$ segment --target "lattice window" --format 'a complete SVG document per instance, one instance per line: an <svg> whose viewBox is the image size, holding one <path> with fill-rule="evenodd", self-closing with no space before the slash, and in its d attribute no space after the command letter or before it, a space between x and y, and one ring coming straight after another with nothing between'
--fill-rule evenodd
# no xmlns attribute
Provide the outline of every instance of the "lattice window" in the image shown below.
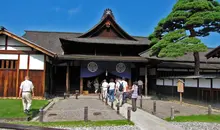
<svg viewBox="0 0 220 130"><path fill-rule="evenodd" d="M0 69L16 69L16 60L0 60Z"/></svg>

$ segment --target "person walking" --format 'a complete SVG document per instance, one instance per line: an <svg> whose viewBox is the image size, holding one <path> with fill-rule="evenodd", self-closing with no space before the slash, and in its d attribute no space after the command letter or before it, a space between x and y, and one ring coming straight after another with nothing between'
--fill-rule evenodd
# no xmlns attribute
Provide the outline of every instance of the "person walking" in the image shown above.
<svg viewBox="0 0 220 130"><path fill-rule="evenodd" d="M30 110L32 103L32 98L34 95L34 86L32 82L30 81L28 76L26 76L25 79L26 80L22 82L20 86L19 98L20 97L22 96L22 99L23 109L25 113L29 113L30 111Z"/></svg>
<svg viewBox="0 0 220 130"><path fill-rule="evenodd" d="M109 86L109 100L110 102L114 102L114 98L115 90L116 85L113 79L110 79Z"/></svg>
<svg viewBox="0 0 220 130"><path fill-rule="evenodd" d="M122 106L123 98L124 87L122 82L120 78L119 77L116 81L116 101L118 106Z"/></svg>
<svg viewBox="0 0 220 130"><path fill-rule="evenodd" d="M123 99L122 104L126 103L127 101L127 96L128 84L126 80L124 79L126 78L122 78L122 80L120 84L121 85L123 85Z"/></svg>
<svg viewBox="0 0 220 130"><path fill-rule="evenodd" d="M95 93L97 94L99 88L99 84L98 79L95 79L94 83Z"/></svg>
<svg viewBox="0 0 220 130"><path fill-rule="evenodd" d="M102 95L105 100L107 96L107 89L109 84L107 83L106 79L104 79L102 85Z"/></svg>
<svg viewBox="0 0 220 130"><path fill-rule="evenodd" d="M137 109L136 103L138 96L138 83L135 81L132 86L131 92L132 106L132 110L134 113Z"/></svg>
<svg viewBox="0 0 220 130"><path fill-rule="evenodd" d="M142 95L143 86L143 82L140 78L138 81L138 95Z"/></svg>

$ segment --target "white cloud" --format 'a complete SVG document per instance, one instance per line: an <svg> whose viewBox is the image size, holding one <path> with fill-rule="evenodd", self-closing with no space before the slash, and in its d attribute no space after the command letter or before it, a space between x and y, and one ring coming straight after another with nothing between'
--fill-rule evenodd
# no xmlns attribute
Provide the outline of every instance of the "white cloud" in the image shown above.
<svg viewBox="0 0 220 130"><path fill-rule="evenodd" d="M79 5L78 7L69 9L68 12L69 15L71 16L77 13L81 10L81 7Z"/></svg>

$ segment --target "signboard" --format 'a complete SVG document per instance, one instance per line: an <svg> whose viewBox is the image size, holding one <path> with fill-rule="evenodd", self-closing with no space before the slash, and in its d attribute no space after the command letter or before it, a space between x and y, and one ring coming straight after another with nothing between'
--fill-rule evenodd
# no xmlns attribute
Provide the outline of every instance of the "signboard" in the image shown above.
<svg viewBox="0 0 220 130"><path fill-rule="evenodd" d="M182 93L184 92L184 82L183 81L179 79L177 82L177 92Z"/></svg>

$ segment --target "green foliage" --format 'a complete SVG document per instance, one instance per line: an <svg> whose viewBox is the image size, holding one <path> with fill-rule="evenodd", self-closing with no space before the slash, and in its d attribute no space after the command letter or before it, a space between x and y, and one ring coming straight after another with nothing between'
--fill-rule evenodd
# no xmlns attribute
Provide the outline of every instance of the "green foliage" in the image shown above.
<svg viewBox="0 0 220 130"><path fill-rule="evenodd" d="M130 121L126 120L105 120L103 121L87 121L89 122L81 121L68 121L52 122L43 122L45 123L37 122L9 122L13 124L18 124L34 126L47 127L90 127L107 126L113 126L130 125L134 125L134 123Z"/></svg>
<svg viewBox="0 0 220 130"><path fill-rule="evenodd" d="M175 57L182 56L188 52L203 52L207 51L207 47L196 37L204 36L208 36L210 32L220 32L220 5L218 1L214 0L179 0L174 6L170 14L165 18L160 21L154 31L149 37L151 41L150 55L155 55L159 57Z"/></svg>
<svg viewBox="0 0 220 130"><path fill-rule="evenodd" d="M169 118L164 119L168 121L181 122L213 122L220 123L220 115L193 115L189 116L176 116L174 120L169 119L171 118Z"/></svg>
<svg viewBox="0 0 220 130"><path fill-rule="evenodd" d="M22 100L12 99L0 99L0 118L25 118L26 116L26 114L24 114L22 104ZM39 109L49 103L48 102L47 100L34 100L32 101L31 114L34 115L37 113L38 113Z"/></svg>

